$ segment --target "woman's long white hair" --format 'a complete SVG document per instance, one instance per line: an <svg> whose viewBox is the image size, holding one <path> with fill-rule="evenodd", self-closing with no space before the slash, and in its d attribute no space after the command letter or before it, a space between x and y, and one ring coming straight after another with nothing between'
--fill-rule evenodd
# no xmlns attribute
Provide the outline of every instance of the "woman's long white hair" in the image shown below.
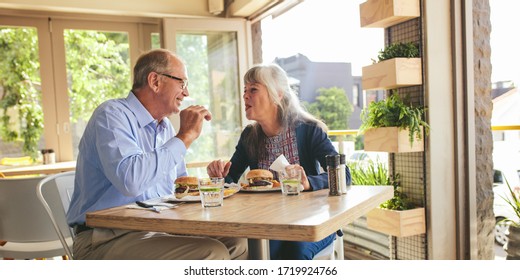
<svg viewBox="0 0 520 280"><path fill-rule="evenodd" d="M326 125L308 112L302 107L296 94L290 86L288 77L286 73L281 67L276 64L261 64L255 66L248 70L244 77L244 83L259 83L266 86L270 100L276 104L278 108L278 120L283 127L294 126L298 123L302 122L307 123L314 123L326 131L327 129ZM282 98L280 100L280 94Z"/></svg>
<svg viewBox="0 0 520 280"><path fill-rule="evenodd" d="M248 70L244 77L244 83L258 83L264 85L267 89L269 95L269 99L277 105L278 109L278 113L277 118L280 124L284 128L291 127L295 127L300 123L306 123L315 125L327 131L326 125L321 121L305 110L301 105L296 93L291 89L288 77L285 71L279 66L275 64L261 64L255 66ZM247 148L248 157L255 159L262 158L265 154L264 142L267 137L258 123L254 123L250 125L251 127L251 132L245 136L245 142L248 143Z"/></svg>

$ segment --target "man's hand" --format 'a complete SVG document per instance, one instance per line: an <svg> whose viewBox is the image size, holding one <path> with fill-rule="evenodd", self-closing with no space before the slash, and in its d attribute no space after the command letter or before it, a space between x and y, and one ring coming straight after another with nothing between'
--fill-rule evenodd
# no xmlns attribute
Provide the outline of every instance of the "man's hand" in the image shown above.
<svg viewBox="0 0 520 280"><path fill-rule="evenodd" d="M204 119L208 121L211 120L212 115L206 108L200 105L192 105L185 109L180 112L180 127L179 131L176 136L178 138L183 141L187 149L191 145L193 141L199 137L201 132L202 127L202 123Z"/></svg>

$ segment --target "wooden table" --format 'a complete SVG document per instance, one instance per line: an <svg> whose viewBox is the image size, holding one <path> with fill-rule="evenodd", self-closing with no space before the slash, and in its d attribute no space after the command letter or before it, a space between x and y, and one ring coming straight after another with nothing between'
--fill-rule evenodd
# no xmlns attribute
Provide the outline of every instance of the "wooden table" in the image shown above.
<svg viewBox="0 0 520 280"><path fill-rule="evenodd" d="M7 176L31 175L36 174L53 174L67 171L71 171L75 170L76 166L76 161L68 161L66 162L60 162L52 164L40 165L34 165L4 169L0 170L0 172Z"/></svg>
<svg viewBox="0 0 520 280"><path fill-rule="evenodd" d="M237 237L241 237L250 239L250 259L269 259L268 240L319 241L368 212L393 196L393 186L353 186L347 195L328 197L328 190L302 193L298 196L284 196L278 192L248 193L240 192L224 200L224 206L215 208L202 208L200 202L186 203L175 209L165 210L159 213L137 209L128 209L123 206L87 213L86 222L88 226L94 227L166 232L180 234Z"/></svg>

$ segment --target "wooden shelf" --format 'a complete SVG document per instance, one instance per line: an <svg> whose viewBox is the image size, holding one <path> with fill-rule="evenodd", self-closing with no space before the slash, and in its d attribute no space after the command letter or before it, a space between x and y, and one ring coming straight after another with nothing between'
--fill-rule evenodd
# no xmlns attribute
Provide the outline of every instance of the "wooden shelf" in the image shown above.
<svg viewBox="0 0 520 280"><path fill-rule="evenodd" d="M363 90L378 89L392 89L402 87L418 85L422 85L422 65L421 58L393 58L372 65L366 66L362 68L362 84Z"/></svg>
<svg viewBox="0 0 520 280"><path fill-rule="evenodd" d="M400 129L397 127L383 127L379 128L373 128L369 129L364 132L364 151L374 151L398 153L411 152L417 152L424 151L424 128L423 130L421 139L414 138L414 143L410 144L409 137L409 129Z"/></svg>
<svg viewBox="0 0 520 280"><path fill-rule="evenodd" d="M421 207L422 208L418 208L407 210L392 210L376 208L367 213L367 228L397 237L405 237L425 233L425 209Z"/></svg>
<svg viewBox="0 0 520 280"><path fill-rule="evenodd" d="M419 0L368 0L360 5L360 27L372 27L385 28L420 16Z"/></svg>

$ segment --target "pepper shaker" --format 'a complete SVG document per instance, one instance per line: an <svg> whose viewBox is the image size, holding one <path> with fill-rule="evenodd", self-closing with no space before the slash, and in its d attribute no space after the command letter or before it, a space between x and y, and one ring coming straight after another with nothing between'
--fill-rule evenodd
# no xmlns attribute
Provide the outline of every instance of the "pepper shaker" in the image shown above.
<svg viewBox="0 0 520 280"><path fill-rule="evenodd" d="M327 170L328 174L329 192L329 196L339 196L341 195L339 187L340 182L339 181L339 171L340 173L339 166L340 159L339 155L327 155L326 158Z"/></svg>

